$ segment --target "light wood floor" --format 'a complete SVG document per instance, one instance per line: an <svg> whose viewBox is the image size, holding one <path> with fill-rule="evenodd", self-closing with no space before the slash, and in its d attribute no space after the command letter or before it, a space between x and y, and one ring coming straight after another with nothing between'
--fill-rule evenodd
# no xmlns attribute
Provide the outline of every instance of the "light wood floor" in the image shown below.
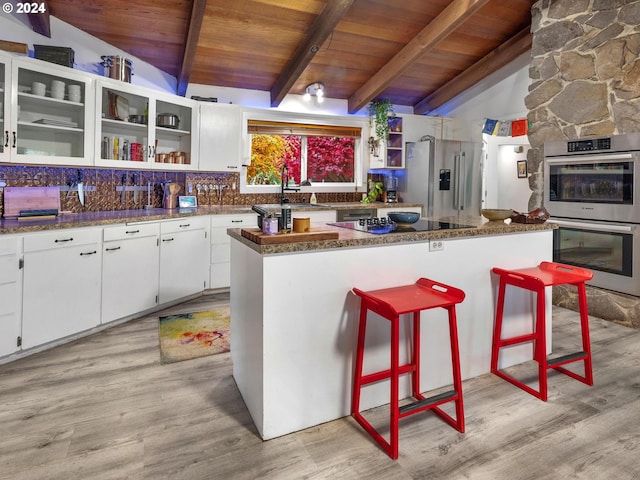
<svg viewBox="0 0 640 480"><path fill-rule="evenodd" d="M0 479L35 479L150 479L485 479L489 480L554 479L640 479L640 331L596 319L591 321L596 386L590 388L563 375L551 373L549 403L542 402L490 374L464 382L467 433L461 435L430 413L412 416L400 422L400 459L391 461L350 417L265 442L261 441L233 381L230 353L165 365L159 363L157 317L162 314L197 310L229 299L226 294L209 295L54 349L0 366ZM573 341L577 314L566 310L554 309L554 339ZM369 412L374 422L387 416L385 407Z"/></svg>

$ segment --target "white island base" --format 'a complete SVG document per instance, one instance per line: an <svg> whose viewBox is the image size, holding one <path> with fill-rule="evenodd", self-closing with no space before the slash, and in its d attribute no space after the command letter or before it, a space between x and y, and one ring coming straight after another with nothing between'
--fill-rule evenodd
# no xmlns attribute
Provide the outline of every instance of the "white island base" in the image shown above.
<svg viewBox="0 0 640 480"><path fill-rule="evenodd" d="M422 276L463 289L467 297L457 308L462 380L489 373L497 279L491 272L491 267L520 268L533 266L542 261L552 261L552 229L502 235L444 239L442 251L430 251L428 241L272 254L261 254L232 236L231 248L231 351L234 378L260 435L266 440L349 415L360 299L350 292L352 287L369 290L413 283ZM446 310L437 309L422 312L421 333L421 387L425 391L452 384ZM369 312L364 367L365 374L389 367L389 322ZM535 298L524 290L508 287L505 309L504 336L530 331ZM361 410L389 403L389 381L363 388ZM501 353L502 368L532 359L531 345L520 345ZM410 395L408 376L401 380L401 399ZM408 314L402 324L401 339L409 323ZM406 349L403 344L400 359L406 361ZM550 293L547 297L547 312L551 309Z"/></svg>

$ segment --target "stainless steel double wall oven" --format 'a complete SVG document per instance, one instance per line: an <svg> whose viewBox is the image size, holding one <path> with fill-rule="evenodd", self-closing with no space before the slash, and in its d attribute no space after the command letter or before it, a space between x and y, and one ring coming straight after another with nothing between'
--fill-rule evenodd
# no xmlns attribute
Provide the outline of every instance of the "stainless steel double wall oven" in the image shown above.
<svg viewBox="0 0 640 480"><path fill-rule="evenodd" d="M554 233L554 261L590 268L595 273L591 285L633 295L640 296L640 161L640 132L603 138L549 142L545 144L544 183L544 204L552 216L551 220L560 226Z"/></svg>

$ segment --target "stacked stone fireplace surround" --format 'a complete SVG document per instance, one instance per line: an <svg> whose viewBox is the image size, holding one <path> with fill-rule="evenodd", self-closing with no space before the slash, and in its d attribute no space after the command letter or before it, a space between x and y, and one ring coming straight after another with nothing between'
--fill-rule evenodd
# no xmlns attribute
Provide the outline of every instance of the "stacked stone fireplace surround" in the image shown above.
<svg viewBox="0 0 640 480"><path fill-rule="evenodd" d="M529 111L529 141L532 147L528 154L529 185L532 192L529 203L530 211L543 204L543 162L545 142L640 132L640 0L540 0L532 6L532 57L529 73L532 82L525 103ZM589 311L591 315L640 329L640 298L588 286ZM553 287L553 304L577 310L575 287Z"/></svg>

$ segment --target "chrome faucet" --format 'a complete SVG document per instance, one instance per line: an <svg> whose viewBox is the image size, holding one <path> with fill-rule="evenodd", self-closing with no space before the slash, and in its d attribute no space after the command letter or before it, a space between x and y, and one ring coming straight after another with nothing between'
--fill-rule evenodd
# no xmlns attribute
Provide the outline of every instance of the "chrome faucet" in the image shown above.
<svg viewBox="0 0 640 480"><path fill-rule="evenodd" d="M287 203L289 203L289 199L285 197L285 191L293 191L297 192L300 191L300 188L291 188L287 186L289 181L288 167L284 163L281 174L281 192L280 201L281 205Z"/></svg>

